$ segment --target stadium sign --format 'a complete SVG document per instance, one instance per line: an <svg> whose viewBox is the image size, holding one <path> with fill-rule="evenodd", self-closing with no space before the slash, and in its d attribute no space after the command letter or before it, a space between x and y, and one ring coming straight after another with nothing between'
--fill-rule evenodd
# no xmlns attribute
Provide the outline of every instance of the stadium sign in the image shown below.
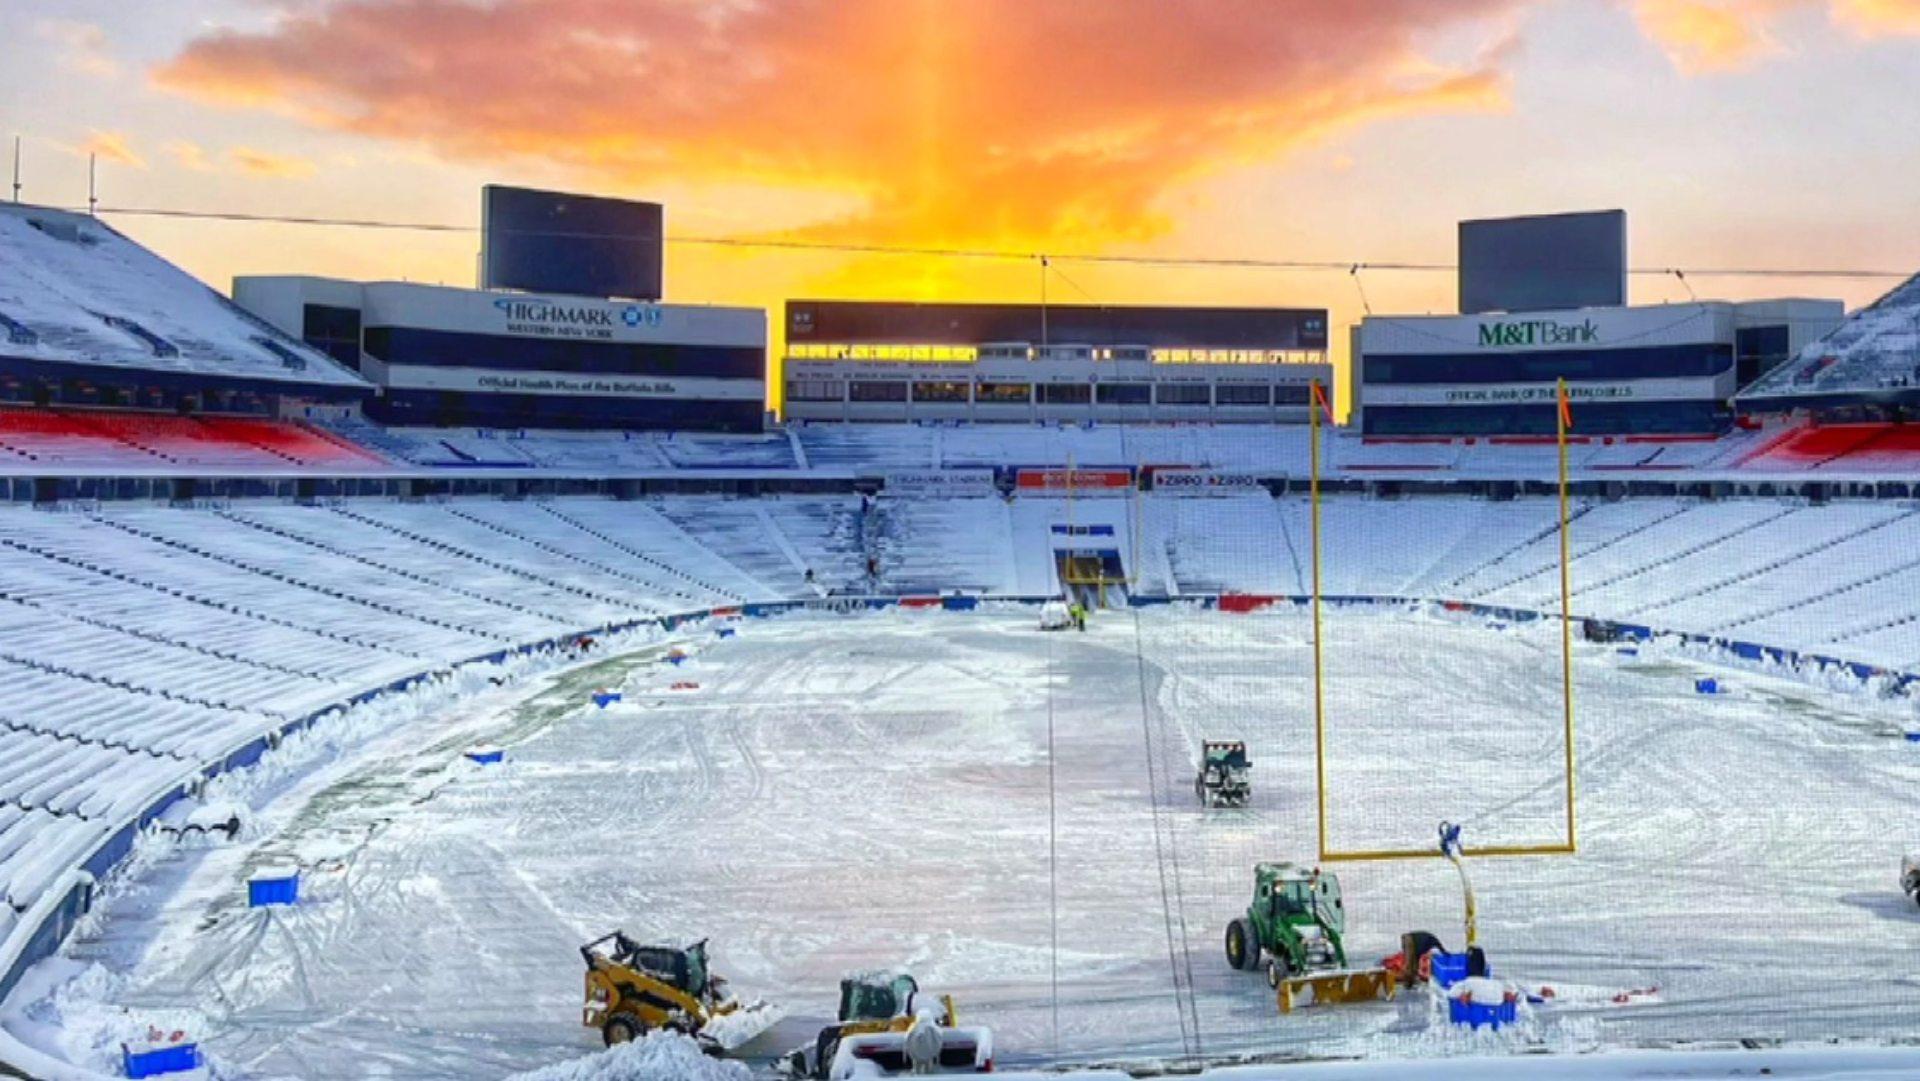
<svg viewBox="0 0 1920 1081"><path fill-rule="evenodd" d="M561 372L519 371L412 365L385 365L371 373L378 379L383 370L386 386L401 390L425 390L557 396L647 398L754 399L762 397L762 387L758 380L697 377L650 378L613 375L582 375Z"/></svg>
<svg viewBox="0 0 1920 1081"><path fill-rule="evenodd" d="M1131 469L1020 469L1016 476L1016 486L1019 491L1037 495L1124 495L1133 488L1133 475Z"/></svg>
<svg viewBox="0 0 1920 1081"><path fill-rule="evenodd" d="M508 297L494 300L492 306L505 317L505 331L511 334L529 336L612 339L618 329L640 329L660 326L663 320L663 311L658 305L626 304L566 303L535 298Z"/></svg>
<svg viewBox="0 0 1920 1081"><path fill-rule="evenodd" d="M990 497L997 494L992 469L920 471L889 473L883 477L884 490L890 494L908 494L956 497Z"/></svg>
<svg viewBox="0 0 1920 1081"><path fill-rule="evenodd" d="M1550 381L1518 383L1464 384L1379 384L1366 387L1363 400L1366 406L1527 405L1551 404L1556 398L1556 385ZM1567 383L1567 397L1573 402L1606 402L1719 400L1732 391L1724 377L1680 377L1622 381L1583 381Z"/></svg>
<svg viewBox="0 0 1920 1081"><path fill-rule="evenodd" d="M1256 475L1244 473L1227 473L1203 470L1181 469L1164 469L1153 472L1153 486L1155 491L1178 495L1239 494L1262 489L1262 480Z"/></svg>
<svg viewBox="0 0 1920 1081"><path fill-rule="evenodd" d="M1566 323L1550 319L1512 320L1483 323L1479 325L1479 344L1484 347L1508 347L1546 345L1574 345L1598 342L1598 326L1591 318L1575 323Z"/></svg>

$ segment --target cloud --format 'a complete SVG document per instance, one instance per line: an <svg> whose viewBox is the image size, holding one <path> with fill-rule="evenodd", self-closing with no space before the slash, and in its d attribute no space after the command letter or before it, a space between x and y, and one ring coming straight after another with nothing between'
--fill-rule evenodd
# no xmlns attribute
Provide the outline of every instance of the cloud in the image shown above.
<svg viewBox="0 0 1920 1081"><path fill-rule="evenodd" d="M276 154L243 146L229 148L227 158L246 173L254 176L285 179L300 179L313 175L317 170L317 165L312 160L296 156Z"/></svg>
<svg viewBox="0 0 1920 1081"><path fill-rule="evenodd" d="M1920 34L1920 0L1633 0L1632 13L1644 32L1662 48L1680 72L1694 74L1740 70L1787 51L1775 33L1775 25L1791 11L1824 9L1830 21L1863 39Z"/></svg>
<svg viewBox="0 0 1920 1081"><path fill-rule="evenodd" d="M1685 74L1741 70L1783 50L1771 33L1772 20L1794 0L1633 0L1632 13L1644 33L1663 49L1671 62Z"/></svg>
<svg viewBox="0 0 1920 1081"><path fill-rule="evenodd" d="M148 168L148 162L133 149L126 136L121 132L91 130L88 138L76 146L66 147L69 151L79 156L97 155L102 160L115 162L143 170Z"/></svg>
<svg viewBox="0 0 1920 1081"><path fill-rule="evenodd" d="M1869 38L1902 35L1920 35L1920 0L1832 0L1833 15L1836 22L1861 36Z"/></svg>
<svg viewBox="0 0 1920 1081"><path fill-rule="evenodd" d="M155 71L159 85L221 105L278 111L314 126L428 149L446 159L497 165L534 161L560 167L594 185L637 194L677 183L746 185L840 196L811 202L858 209L812 226L813 235L1009 242L1137 237L1165 231L1161 197L1190 179L1241 163L1268 160L1335 130L1411 113L1491 111L1506 106L1504 55L1494 52L1443 66L1422 52L1432 38L1483 35L1524 0L1379 0L1337 5L1317 0L1217 0L1175 7L1158 0L1034 3L1030 0L489 0L338 0L290 5L265 32L208 32Z"/></svg>
<svg viewBox="0 0 1920 1081"><path fill-rule="evenodd" d="M114 78L121 68L108 51L106 34L99 25L76 20L42 19L33 25L36 35L61 47L60 65L67 70L102 78Z"/></svg>
<svg viewBox="0 0 1920 1081"><path fill-rule="evenodd" d="M189 170L201 172L212 171L215 167L204 151L198 144L185 140L175 140L166 144L162 149L182 167Z"/></svg>

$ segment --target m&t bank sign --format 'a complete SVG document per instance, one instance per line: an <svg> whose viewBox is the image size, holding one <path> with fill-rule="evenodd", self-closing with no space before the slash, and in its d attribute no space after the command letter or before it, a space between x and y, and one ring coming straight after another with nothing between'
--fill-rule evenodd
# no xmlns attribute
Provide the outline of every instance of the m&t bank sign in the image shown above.
<svg viewBox="0 0 1920 1081"><path fill-rule="evenodd" d="M1547 345L1574 345L1598 342L1597 326L1590 318L1574 324L1547 319L1509 320L1479 324L1479 344L1484 347L1505 347Z"/></svg>

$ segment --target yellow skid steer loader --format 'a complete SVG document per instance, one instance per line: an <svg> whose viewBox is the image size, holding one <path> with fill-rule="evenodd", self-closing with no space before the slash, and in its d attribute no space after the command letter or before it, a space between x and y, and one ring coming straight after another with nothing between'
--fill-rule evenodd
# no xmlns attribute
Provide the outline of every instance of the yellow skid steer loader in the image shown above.
<svg viewBox="0 0 1920 1081"><path fill-rule="evenodd" d="M640 945L618 930L579 948L586 967L582 1024L600 1031L607 1046L629 1042L657 1029L680 1032L699 1041L708 1054L725 1054L752 1040L779 1019L779 1012L763 1003L742 1004L727 988L727 981L709 971L705 939L685 948Z"/></svg>

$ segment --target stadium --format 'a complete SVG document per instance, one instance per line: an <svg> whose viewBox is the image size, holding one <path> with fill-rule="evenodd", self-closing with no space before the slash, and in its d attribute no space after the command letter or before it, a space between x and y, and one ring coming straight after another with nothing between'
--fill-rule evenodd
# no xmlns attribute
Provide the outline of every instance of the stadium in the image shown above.
<svg viewBox="0 0 1920 1081"><path fill-rule="evenodd" d="M788 336L787 396L832 417L760 423L767 327L759 313L664 304L618 283L584 297L520 276L518 293L285 277L242 279L231 302L96 217L14 204L0 209L0 575L7 687L0 742L0 1064L27 1077L140 1076L165 1061L221 1077L503 1076L562 1065L659 1028L701 1040L638 1040L660 1077L727 1069L867 1076L925 1035L953 1069L1142 1071L1243 1066L1293 1078L1335 1059L1480 1076L1548 1054L1672 1069L1911 1068L1888 1017L1915 1017L1913 876L1900 878L1920 733L1920 516L1910 500L1920 444L1906 417L1920 279L1814 330L1738 379L1730 309L1704 309L1705 431L1620 409L1658 359L1585 356L1579 334L1498 371L1627 390L1558 396L1561 429L1367 434L1322 418L1326 312L1115 311L795 302L784 316L833 348ZM1403 355L1369 322L1359 397L1446 377L1487 382L1456 357ZM1232 414L1232 385L1263 388L1253 416L1131 417L1194 385ZM943 1018L897 1003L864 1021L842 980L895 988L908 971ZM724 975L733 996L629 1009L679 993L690 962ZM899 364L897 413L857 408ZM1572 306L1600 327L1648 317ZM1453 1023L1490 986L1485 1023ZM1320 900L1282 913L1295 887Z"/></svg>

